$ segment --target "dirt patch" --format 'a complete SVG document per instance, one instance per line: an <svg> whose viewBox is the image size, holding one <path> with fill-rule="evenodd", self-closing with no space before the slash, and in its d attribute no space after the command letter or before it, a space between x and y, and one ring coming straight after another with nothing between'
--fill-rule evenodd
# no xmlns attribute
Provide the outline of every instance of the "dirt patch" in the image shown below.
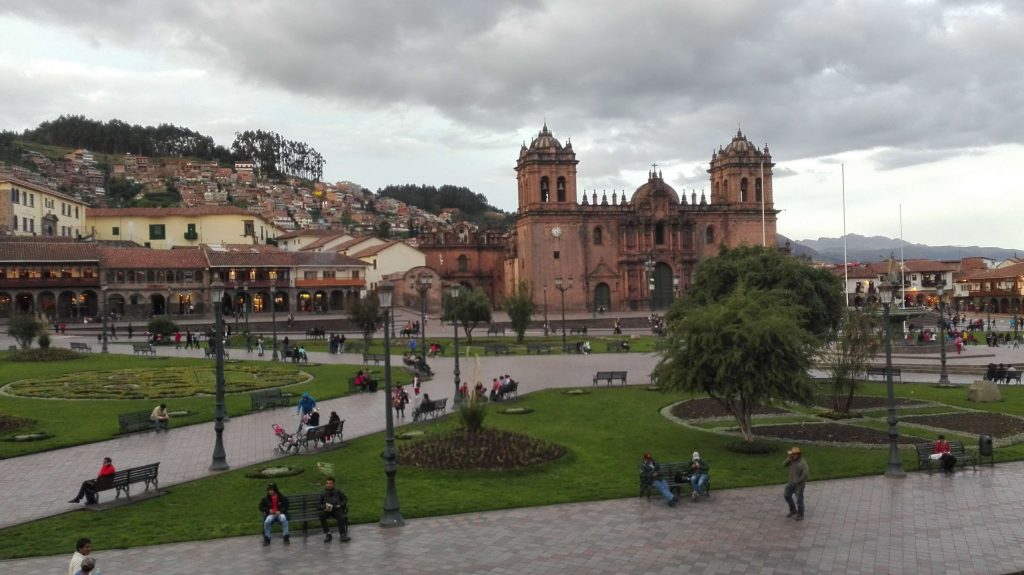
<svg viewBox="0 0 1024 575"><path fill-rule="evenodd" d="M559 459L566 454L565 449L558 445L517 433L486 428L474 433L465 433L460 429L441 435L430 436L407 446L398 447L398 458L402 465L423 468L454 470L506 470L517 469Z"/></svg>
<svg viewBox="0 0 1024 575"><path fill-rule="evenodd" d="M754 426L754 433L759 437L770 437L788 440L843 443L874 444L881 445L889 443L889 437L886 431L836 423L806 423L804 424ZM919 443L926 440L921 438L907 436L901 433L899 439L900 444L910 444Z"/></svg>
<svg viewBox="0 0 1024 575"><path fill-rule="evenodd" d="M866 396L853 396L850 406L850 410L864 410L888 408L888 401L886 397ZM827 409L832 409L833 405L831 396L818 395L813 398L812 402L815 406ZM917 400L900 398L896 398L896 405L905 407L926 405L928 402Z"/></svg>
<svg viewBox="0 0 1024 575"><path fill-rule="evenodd" d="M1010 437L1024 433L1024 419L998 413L976 412L935 415L925 415L901 417L902 421L946 429L967 434L987 434L997 438Z"/></svg>
<svg viewBox="0 0 1024 575"><path fill-rule="evenodd" d="M702 419L720 417L726 417L731 415L716 400L709 398L698 398L685 401L671 407L671 414L676 417L682 419ZM752 411L756 415L777 415L791 413L786 410L775 407L763 406L759 406Z"/></svg>
<svg viewBox="0 0 1024 575"><path fill-rule="evenodd" d="M7 433L30 427L35 424L35 420L0 413L0 434Z"/></svg>

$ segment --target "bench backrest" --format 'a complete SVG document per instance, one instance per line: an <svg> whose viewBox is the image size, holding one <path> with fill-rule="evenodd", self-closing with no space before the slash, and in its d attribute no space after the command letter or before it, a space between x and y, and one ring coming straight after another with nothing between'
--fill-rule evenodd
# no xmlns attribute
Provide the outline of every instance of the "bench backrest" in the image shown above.
<svg viewBox="0 0 1024 575"><path fill-rule="evenodd" d="M129 478L127 482L132 483L152 479L158 476L158 470L160 462L149 464L128 469Z"/></svg>
<svg viewBox="0 0 1024 575"><path fill-rule="evenodd" d="M337 422L329 423L321 428L320 429L320 436L323 437L337 434L339 431L343 421L339 421Z"/></svg>
<svg viewBox="0 0 1024 575"><path fill-rule="evenodd" d="M151 413L146 411L137 411L139 412L134 412L119 414L119 421L126 423L151 422L150 417Z"/></svg>

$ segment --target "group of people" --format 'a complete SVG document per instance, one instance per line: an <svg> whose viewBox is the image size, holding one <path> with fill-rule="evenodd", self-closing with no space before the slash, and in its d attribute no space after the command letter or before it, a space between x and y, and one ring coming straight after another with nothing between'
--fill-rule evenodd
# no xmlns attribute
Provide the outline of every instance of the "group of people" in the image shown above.
<svg viewBox="0 0 1024 575"><path fill-rule="evenodd" d="M1009 384L1012 381L1019 381L1018 369L1012 364L1006 364L1000 363L997 365L993 363L989 363L987 367L986 373L983 378L984 380L991 381L998 383L1005 383Z"/></svg>
<svg viewBox="0 0 1024 575"><path fill-rule="evenodd" d="M324 484L324 490L319 494L318 509L318 516L321 527L325 536L324 543L330 543L333 538L328 525L329 520L334 519L337 523L339 535L339 541L346 542L351 541L348 533L348 499L346 495L341 489L336 487L334 477L326 477ZM271 531L274 523L279 523L282 529L283 541L286 545L290 543L290 534L288 521L289 499L282 494L276 483L270 483L267 487L266 495L262 498L259 504L259 510L264 514L263 525L263 546L271 545Z"/></svg>
<svg viewBox="0 0 1024 575"><path fill-rule="evenodd" d="M783 464L788 470L788 480L784 490L784 499L788 505L789 511L786 517L800 521L804 519L805 509L804 492L806 483L809 478L809 468L800 448L794 446L788 452ZM674 507L680 499L679 494L673 493L661 472L661 467L653 458L650 453L643 453L641 464L642 478L661 494L670 507ZM692 491L691 496L696 501L701 493L706 494L709 478L709 464L695 451L691 455L688 477L673 477L676 483L689 482ZM949 453L949 447L946 443L945 454ZM940 448L937 441L936 452Z"/></svg>

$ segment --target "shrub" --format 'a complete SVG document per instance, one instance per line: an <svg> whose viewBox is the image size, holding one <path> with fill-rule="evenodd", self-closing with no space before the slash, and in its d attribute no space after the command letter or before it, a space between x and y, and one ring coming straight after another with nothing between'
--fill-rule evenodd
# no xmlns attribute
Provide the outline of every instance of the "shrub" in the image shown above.
<svg viewBox="0 0 1024 575"><path fill-rule="evenodd" d="M43 331L38 337L38 342L40 349L46 350L50 348L51 340L50 336L47 332Z"/></svg>
<svg viewBox="0 0 1024 575"><path fill-rule="evenodd" d="M161 317L157 317L150 320L147 325L148 331L152 334L161 334L165 341L180 329L177 324L169 319Z"/></svg>
<svg viewBox="0 0 1024 575"><path fill-rule="evenodd" d="M853 412L831 411L826 411L817 413L818 416L835 421L836 420L841 420L858 418L862 418L864 414Z"/></svg>
<svg viewBox="0 0 1024 575"><path fill-rule="evenodd" d="M33 315L24 313L15 313L10 317L7 333L17 340L22 349L29 349L32 342L41 331L41 327L39 323Z"/></svg>
<svg viewBox="0 0 1024 575"><path fill-rule="evenodd" d="M21 349L11 355L10 360L24 362L42 362L59 361L84 358L86 355L63 348L51 348L47 349Z"/></svg>
<svg viewBox="0 0 1024 575"><path fill-rule="evenodd" d="M477 433L482 429L487 410L485 402L477 401L475 398L469 401L463 401L459 409L458 415L459 421L465 431L469 433Z"/></svg>

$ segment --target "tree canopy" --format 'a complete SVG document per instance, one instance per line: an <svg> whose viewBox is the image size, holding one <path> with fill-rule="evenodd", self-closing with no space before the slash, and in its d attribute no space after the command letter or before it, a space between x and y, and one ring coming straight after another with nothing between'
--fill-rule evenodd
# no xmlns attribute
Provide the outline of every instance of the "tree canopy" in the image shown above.
<svg viewBox="0 0 1024 575"><path fill-rule="evenodd" d="M439 187L424 185L406 184L402 185L390 185L378 190L378 195L399 200L409 205L414 206L437 215L445 208L456 208L469 219L475 219L487 212L499 212L502 211L490 205L483 194L473 192L465 187L450 185L443 185Z"/></svg>
<svg viewBox="0 0 1024 575"><path fill-rule="evenodd" d="M444 298L444 311L441 318L445 321L455 321L462 327L467 338L467 342L472 343L472 331L482 323L491 323L492 317L491 304L485 292L480 288L471 291L463 286L459 291L459 297L454 298L446 290Z"/></svg>
<svg viewBox="0 0 1024 575"><path fill-rule="evenodd" d="M349 312L349 316L351 320L362 332L368 348L373 335L380 326L383 320L382 312L377 295L372 293L355 301L354 302Z"/></svg>
<svg viewBox="0 0 1024 575"><path fill-rule="evenodd" d="M523 342L525 332L537 308L536 304L533 300L533 294L529 283L525 281L520 281L506 298L505 303L505 308L509 316L513 328L516 333L518 342Z"/></svg>

